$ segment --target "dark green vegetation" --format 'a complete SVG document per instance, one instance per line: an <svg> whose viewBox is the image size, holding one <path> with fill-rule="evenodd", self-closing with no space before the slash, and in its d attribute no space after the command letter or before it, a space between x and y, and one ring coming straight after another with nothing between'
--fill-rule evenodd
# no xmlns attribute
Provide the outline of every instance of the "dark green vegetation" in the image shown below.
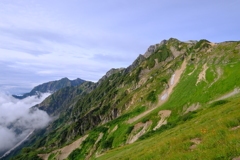
<svg viewBox="0 0 240 160"><path fill-rule="evenodd" d="M29 96L38 95L40 93L54 92L62 88L69 86L76 86L81 84L86 81L78 78L74 80L70 80L67 78L62 78L62 79L55 81L48 82L37 86L32 89L29 93L25 93L25 94L21 96L13 95L13 97L20 99L21 99L25 98Z"/></svg>
<svg viewBox="0 0 240 160"><path fill-rule="evenodd" d="M78 86L63 88L53 94L38 106L52 115L60 116L45 129L37 132L25 145L31 147L31 154L26 154L24 150L18 157L23 156L46 153L48 154L48 159L53 159L62 153L55 154L51 152L68 145L85 135L89 135L83 142L79 144L79 148L73 148L66 158L70 160L77 159L231 159L240 156L240 94L239 90L240 86L240 42L225 42L217 44L212 44L206 40L201 40L196 43L185 43L172 38L160 46L147 59L140 55L134 63L126 69L116 70L96 84L86 82ZM179 82L171 89L172 74L176 74L175 80ZM168 98L162 101L161 98L165 92L168 92ZM169 117L163 113L171 113Z"/></svg>
<svg viewBox="0 0 240 160"><path fill-rule="evenodd" d="M34 151L29 147L24 147L26 148L22 148L21 154L15 157L14 159L23 160L41 160L41 158L36 154L38 153Z"/></svg>
<svg viewBox="0 0 240 160"><path fill-rule="evenodd" d="M170 55L171 57L171 51L168 49L166 44L164 44L161 46L148 58L147 63L147 67L150 69L154 67L156 62L154 61L157 60L159 62L165 61Z"/></svg>
<svg viewBox="0 0 240 160"><path fill-rule="evenodd" d="M93 90L94 84L93 82L86 82L74 87L75 86L70 86L60 89L53 94L46 98L43 102L36 106L37 107L42 110L46 111L49 115L53 115L54 116L59 114L68 109L69 109L70 106L74 105L79 98L87 94Z"/></svg>

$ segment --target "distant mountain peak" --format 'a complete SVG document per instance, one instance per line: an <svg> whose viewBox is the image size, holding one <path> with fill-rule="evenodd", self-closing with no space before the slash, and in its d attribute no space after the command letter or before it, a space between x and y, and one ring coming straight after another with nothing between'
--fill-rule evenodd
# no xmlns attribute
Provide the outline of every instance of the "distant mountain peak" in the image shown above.
<svg viewBox="0 0 240 160"><path fill-rule="evenodd" d="M69 86L74 86L82 84L82 83L86 81L84 80L83 80L79 78L78 78L74 80L70 80L66 77L63 78L59 80L51 81L50 81L39 85L35 87L28 93L26 93L21 96L14 95L12 96L18 99L23 99L29 96L38 95L40 94L38 93L41 93L54 92L62 88Z"/></svg>

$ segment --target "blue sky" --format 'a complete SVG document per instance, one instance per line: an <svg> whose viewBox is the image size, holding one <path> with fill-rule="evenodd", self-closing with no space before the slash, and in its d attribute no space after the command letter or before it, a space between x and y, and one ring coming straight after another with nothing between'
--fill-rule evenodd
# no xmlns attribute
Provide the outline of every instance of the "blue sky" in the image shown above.
<svg viewBox="0 0 240 160"><path fill-rule="evenodd" d="M233 40L240 40L240 23L239 18L240 12L239 8L240 4L240 0L203 0L199 1L187 0L130 0L105 0L103 1L95 0L12 0L0 0L0 91L15 93L21 93L26 92L35 86L42 83L67 77L71 79L80 78L92 81L96 81L104 75L111 68L127 67L136 59L139 54L144 54L149 45L158 43L164 39L168 39L172 37L176 38L182 41L193 40L207 39L212 42L219 42Z"/></svg>

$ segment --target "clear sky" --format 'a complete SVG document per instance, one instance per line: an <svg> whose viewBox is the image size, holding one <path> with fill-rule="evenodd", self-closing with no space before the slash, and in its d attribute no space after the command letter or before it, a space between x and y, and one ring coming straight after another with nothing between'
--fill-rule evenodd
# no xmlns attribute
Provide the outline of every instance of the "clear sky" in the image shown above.
<svg viewBox="0 0 240 160"><path fill-rule="evenodd" d="M240 40L240 0L121 0L17 0L0 0L0 91L6 91L12 93L20 93L29 91L32 87L45 82L60 79L67 76L70 80L78 77L87 80L96 81L104 75L111 68L127 67L136 59L139 54L144 54L149 45L159 43L162 39L176 38L182 41L193 40L207 39L212 42L219 42L233 40Z"/></svg>

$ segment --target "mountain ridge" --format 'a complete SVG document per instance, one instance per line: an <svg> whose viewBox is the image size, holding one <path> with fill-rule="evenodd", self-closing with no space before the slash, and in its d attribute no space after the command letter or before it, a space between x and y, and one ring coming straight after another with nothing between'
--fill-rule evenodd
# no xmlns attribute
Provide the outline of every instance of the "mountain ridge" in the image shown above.
<svg viewBox="0 0 240 160"><path fill-rule="evenodd" d="M15 98L19 99L23 99L29 96L33 96L35 95L39 96L40 93L45 93L50 92L52 93L62 88L69 86L76 86L86 81L79 78L78 78L74 80L70 80L66 77L59 80L51 81L44 83L34 87L29 93L26 93L21 96L17 95L11 95Z"/></svg>
<svg viewBox="0 0 240 160"><path fill-rule="evenodd" d="M69 160L78 159L159 159L162 155L167 159L176 159L177 156L184 158L183 152L189 159L212 159L213 157L228 158L234 158L240 155L240 150L234 149L230 149L239 145L239 130L235 129L232 133L231 129L240 125L239 113L233 111L239 109L240 96L238 91L226 99L220 100L218 98L226 94L231 93L233 89L240 88L239 78L240 42L232 42L212 43L206 40L183 42L173 38L170 38L152 52L147 58L142 55L133 62L134 65L128 70L113 70L98 84L94 84L87 86L83 90L91 88L89 91L79 95L74 101L74 103L67 103L57 119L49 125L47 129L29 140L27 146L31 146L30 152L26 153L22 152L16 159L30 157L30 153L46 159L52 159L62 157L64 149L71 147L63 156ZM76 148L72 146L72 144L82 137L83 139ZM219 149L222 147L225 152L210 152L210 150ZM229 142L225 141L218 143L222 137L228 138ZM212 153L206 156L198 152ZM212 120L212 117L218 119L221 123ZM190 125L194 129L185 129ZM221 138L218 140L214 140L214 133L216 138ZM152 141L153 137L160 141ZM199 128L195 127L194 124L199 124ZM220 111L213 112L216 108ZM172 154L167 154L168 149ZM211 141L213 145L206 142ZM143 147L136 147L140 144ZM170 149L175 147L175 151ZM211 124L211 121L214 126L206 124ZM166 136L165 140L161 140ZM173 153L176 152L176 157Z"/></svg>

